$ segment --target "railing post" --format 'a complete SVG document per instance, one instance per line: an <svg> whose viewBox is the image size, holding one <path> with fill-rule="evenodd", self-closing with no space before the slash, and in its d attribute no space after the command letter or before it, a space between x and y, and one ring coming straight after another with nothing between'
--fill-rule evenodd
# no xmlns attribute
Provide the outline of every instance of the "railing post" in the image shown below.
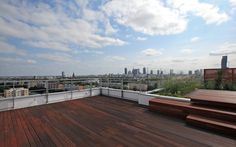
<svg viewBox="0 0 236 147"><path fill-rule="evenodd" d="M73 83L71 79L70 83L70 87L71 99L73 99L73 95L72 86Z"/></svg>
<svg viewBox="0 0 236 147"><path fill-rule="evenodd" d="M92 95L92 82L90 80L90 98Z"/></svg>
<svg viewBox="0 0 236 147"><path fill-rule="evenodd" d="M110 78L108 76L108 96L110 96L110 90L109 92L110 82Z"/></svg>
<svg viewBox="0 0 236 147"><path fill-rule="evenodd" d="M46 104L48 104L48 100L49 94L48 96L49 91L48 86L48 81L49 80L45 81L46 93Z"/></svg>
<svg viewBox="0 0 236 147"><path fill-rule="evenodd" d="M123 89L124 91L123 79L122 77L121 84L121 98L125 97L124 96L123 93L124 93Z"/></svg>
<svg viewBox="0 0 236 147"><path fill-rule="evenodd" d="M15 100L16 94L15 85L15 81L13 81L13 106L12 106L14 110L15 106Z"/></svg>
<svg viewBox="0 0 236 147"><path fill-rule="evenodd" d="M103 85L102 81L102 77L100 83L99 81L100 85L100 95L102 95L102 83Z"/></svg>

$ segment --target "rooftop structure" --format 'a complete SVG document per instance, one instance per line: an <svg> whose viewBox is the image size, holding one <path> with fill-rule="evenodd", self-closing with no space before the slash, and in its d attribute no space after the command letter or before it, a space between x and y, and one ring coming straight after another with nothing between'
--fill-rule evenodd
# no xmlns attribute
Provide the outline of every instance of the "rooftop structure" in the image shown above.
<svg viewBox="0 0 236 147"><path fill-rule="evenodd" d="M147 108L143 107L134 102L102 96L95 96L97 97L92 97L57 103L53 104L27 108L10 111L0 112L0 119L1 123L0 128L1 132L0 139L0 146L83 146L164 146L220 146L235 147L236 141L226 137L203 131L187 126L181 121L151 112Z"/></svg>

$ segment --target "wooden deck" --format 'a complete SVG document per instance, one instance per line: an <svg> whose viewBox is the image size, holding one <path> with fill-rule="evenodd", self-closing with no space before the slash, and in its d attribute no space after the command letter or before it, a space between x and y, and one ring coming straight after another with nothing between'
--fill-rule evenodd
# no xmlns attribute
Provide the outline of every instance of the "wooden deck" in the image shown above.
<svg viewBox="0 0 236 147"><path fill-rule="evenodd" d="M214 105L220 104L222 106L227 107L236 108L236 91L232 91L216 90L210 90L198 89L186 95L186 97L190 98L192 100L190 101L211 105L211 104Z"/></svg>
<svg viewBox="0 0 236 147"><path fill-rule="evenodd" d="M219 102L232 104L236 104L236 91L232 91L216 90L209 90L200 89L196 90L186 95L186 97L189 97L190 99L197 100L202 100L215 102Z"/></svg>
<svg viewBox="0 0 236 147"><path fill-rule="evenodd" d="M94 97L46 105L9 111L0 112L0 147L4 146L8 147L21 146L220 146L235 147L236 143L235 139L217 135L212 133L199 130L186 126L184 122L151 112L147 108L141 107L135 103L123 100L113 98L98 96L99 97Z"/></svg>

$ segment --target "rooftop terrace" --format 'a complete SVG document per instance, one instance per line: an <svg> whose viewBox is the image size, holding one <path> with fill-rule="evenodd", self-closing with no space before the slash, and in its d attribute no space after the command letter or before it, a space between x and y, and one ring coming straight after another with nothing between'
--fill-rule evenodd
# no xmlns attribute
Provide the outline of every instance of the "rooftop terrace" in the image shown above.
<svg viewBox="0 0 236 147"><path fill-rule="evenodd" d="M0 132L5 132L0 134L0 146L67 146L149 146L228 146L226 147L236 146L236 142L233 138L229 138L205 131L189 127L182 121L151 112L145 107L139 105L135 102L103 96L92 97L74 100L39 106L0 112Z"/></svg>

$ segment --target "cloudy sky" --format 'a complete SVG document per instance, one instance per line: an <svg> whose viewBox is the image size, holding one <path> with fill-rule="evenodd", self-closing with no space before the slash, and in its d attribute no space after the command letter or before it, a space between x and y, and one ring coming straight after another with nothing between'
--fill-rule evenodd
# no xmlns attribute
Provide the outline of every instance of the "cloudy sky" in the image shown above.
<svg viewBox="0 0 236 147"><path fill-rule="evenodd" d="M220 67L220 60L222 55L229 55L229 67L236 67L236 0L130 0L49 0L0 0L0 75L59 75L63 70L67 74L74 72L79 75L92 74L117 73L122 73L124 67L128 67L129 69L147 67L154 70L159 69L166 70L173 69L176 71L184 70L183 71L205 68L215 68Z"/></svg>

